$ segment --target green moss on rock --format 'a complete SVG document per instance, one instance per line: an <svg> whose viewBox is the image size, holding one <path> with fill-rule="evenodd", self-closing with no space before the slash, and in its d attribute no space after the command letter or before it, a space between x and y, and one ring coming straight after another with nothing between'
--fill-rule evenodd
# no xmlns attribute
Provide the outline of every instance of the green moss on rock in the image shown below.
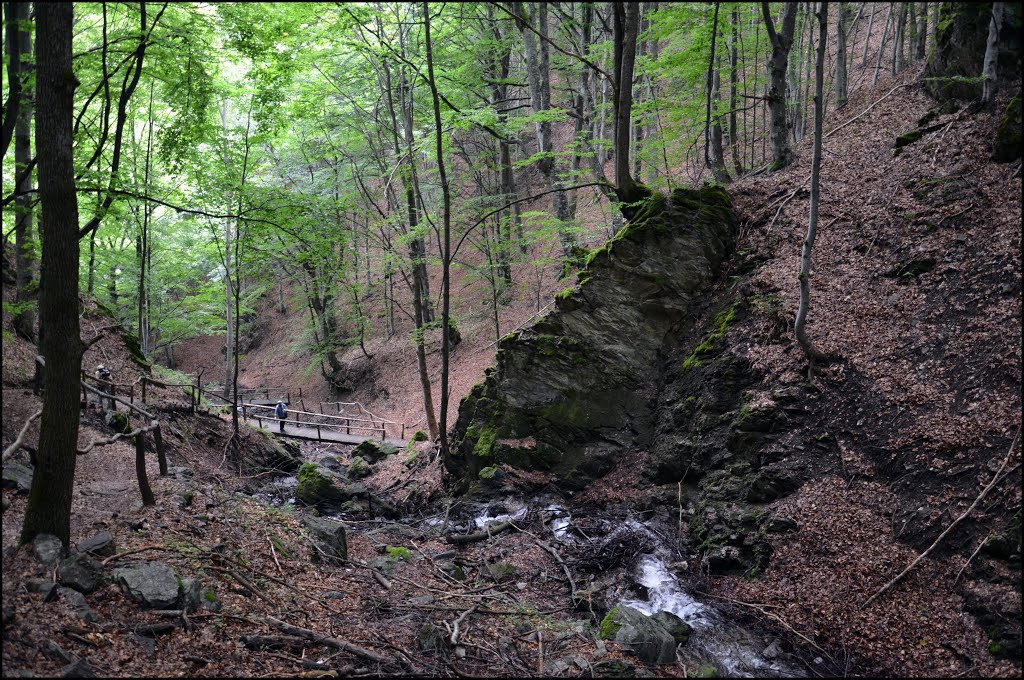
<svg viewBox="0 0 1024 680"><path fill-rule="evenodd" d="M992 151L992 159L999 162L1009 162L1021 157L1022 153L1022 142L1021 133L1022 125L1021 102L1021 96L1019 92L1009 103L997 128Z"/></svg>
<svg viewBox="0 0 1024 680"><path fill-rule="evenodd" d="M618 608L612 608L601 622L599 628L601 638L607 640L614 640L622 625L616 623L615 618L618 612Z"/></svg>
<svg viewBox="0 0 1024 680"><path fill-rule="evenodd" d="M726 335L730 326L734 323L736 312L743 300L735 299L729 308L721 310L715 317L712 330L683 363L683 368L687 370L700 365L702 356L714 351Z"/></svg>

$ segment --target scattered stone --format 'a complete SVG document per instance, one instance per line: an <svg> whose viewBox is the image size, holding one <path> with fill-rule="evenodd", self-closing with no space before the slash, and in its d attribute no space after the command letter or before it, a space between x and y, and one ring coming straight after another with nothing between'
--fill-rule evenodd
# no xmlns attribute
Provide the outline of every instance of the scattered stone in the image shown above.
<svg viewBox="0 0 1024 680"><path fill-rule="evenodd" d="M165 609L172 607L179 598L179 580L172 568L164 562L142 562L114 568L114 579L127 593L130 598L150 608Z"/></svg>
<svg viewBox="0 0 1024 680"><path fill-rule="evenodd" d="M44 602L50 602L56 595L57 584L53 581L36 579L28 579L25 584L28 591L42 593Z"/></svg>
<svg viewBox="0 0 1024 680"><path fill-rule="evenodd" d="M39 534L34 537L32 541L32 547L39 562L46 566L51 566L59 560L63 551L63 545L59 538L50 534Z"/></svg>
<svg viewBox="0 0 1024 680"><path fill-rule="evenodd" d="M155 652L156 643L154 638L138 635L133 632L128 634L128 638L140 645L148 657L152 657Z"/></svg>
<svg viewBox="0 0 1024 680"><path fill-rule="evenodd" d="M184 491L186 492L179 493L174 496L174 501L177 506L182 509L191 506L194 499L194 493L191 491Z"/></svg>
<svg viewBox="0 0 1024 680"><path fill-rule="evenodd" d="M789 533L797 530L798 526L797 522L788 517L780 516L772 516L765 525L765 530L770 533Z"/></svg>
<svg viewBox="0 0 1024 680"><path fill-rule="evenodd" d="M607 637L614 628L614 640L623 645L645 663L671 663L675 661L676 642L672 635L657 621L632 607L621 605L611 610L601 625L602 635Z"/></svg>
<svg viewBox="0 0 1024 680"><path fill-rule="evenodd" d="M140 519L135 519L131 520L127 520L124 525L131 530L136 531L142 530L144 526L145 521Z"/></svg>
<svg viewBox="0 0 1024 680"><path fill-rule="evenodd" d="M101 564L85 553L77 553L63 560L58 567L58 578L62 584L86 594L92 593L101 584L103 577L103 572Z"/></svg>
<svg viewBox="0 0 1024 680"><path fill-rule="evenodd" d="M394 447L378 443L371 440L365 440L353 449L353 456L360 457L371 463L375 463L383 459L389 455L398 452Z"/></svg>
<svg viewBox="0 0 1024 680"><path fill-rule="evenodd" d="M509 580L513 578L518 574L518 570L514 565L504 562L497 562L493 563L487 563L487 568L492 577L498 584Z"/></svg>
<svg viewBox="0 0 1024 680"><path fill-rule="evenodd" d="M782 652L780 641L776 639L771 642L762 652L763 657L770 660L778 657Z"/></svg>
<svg viewBox="0 0 1024 680"><path fill-rule="evenodd" d="M200 607L205 610L215 613L220 612L222 604L212 587L207 587L202 590L200 598Z"/></svg>
<svg viewBox="0 0 1024 680"><path fill-rule="evenodd" d="M187 578L182 580L182 607L189 613L197 611L200 607L202 602L203 588L201 582L197 579Z"/></svg>
<svg viewBox="0 0 1024 680"><path fill-rule="evenodd" d="M33 470L27 466L11 461L9 461L3 464L2 473L2 488L14 488L18 493L27 493L30 489L33 476Z"/></svg>
<svg viewBox="0 0 1024 680"><path fill-rule="evenodd" d="M430 623L422 625L417 633L417 644L420 649L427 652L441 651L446 647L448 640L444 630Z"/></svg>
<svg viewBox="0 0 1024 680"><path fill-rule="evenodd" d="M672 636L677 645L687 643L693 630L691 626L674 613L667 611L659 611L650 618L662 625Z"/></svg>
<svg viewBox="0 0 1024 680"><path fill-rule="evenodd" d="M85 659L79 659L74 662L67 665L60 670L60 677L69 678L93 678L97 677L95 672Z"/></svg>
<svg viewBox="0 0 1024 680"><path fill-rule="evenodd" d="M360 456L356 456L349 465L347 471L347 475L349 479L360 479L370 475L373 472L370 466L364 458Z"/></svg>
<svg viewBox="0 0 1024 680"><path fill-rule="evenodd" d="M81 553L86 553L99 556L113 556L116 552L116 547L111 534L107 531L101 531L96 534L80 542L76 546L76 550Z"/></svg>
<svg viewBox="0 0 1024 680"><path fill-rule="evenodd" d="M305 515L302 519L303 524L312 534L317 546L326 554L329 560L335 560L342 562L347 559L347 543L345 526L342 522Z"/></svg>
<svg viewBox="0 0 1024 680"><path fill-rule="evenodd" d="M637 670L635 665L627 661L619 659L610 659L593 665L593 676L607 678L632 678L637 677Z"/></svg>
<svg viewBox="0 0 1024 680"><path fill-rule="evenodd" d="M86 621L93 622L99 621L99 617L97 613L87 606L86 600L84 595L76 590L65 587L58 587L56 591L68 604L69 606L78 617Z"/></svg>
<svg viewBox="0 0 1024 680"><path fill-rule="evenodd" d="M325 456L320 460L319 464L323 467L336 472L340 472L342 468L341 462L335 456Z"/></svg>
<svg viewBox="0 0 1024 680"><path fill-rule="evenodd" d="M719 575L744 570L748 567L742 558L740 549L734 546L727 545L714 547L702 558L701 568L706 574Z"/></svg>
<svg viewBox="0 0 1024 680"><path fill-rule="evenodd" d="M42 641L40 645L40 650L49 658L57 660L66 665L72 662L73 657L57 643L47 638Z"/></svg>
<svg viewBox="0 0 1024 680"><path fill-rule="evenodd" d="M2 511L5 512L11 505L11 501L9 501L6 495L1 495L0 499L2 499Z"/></svg>

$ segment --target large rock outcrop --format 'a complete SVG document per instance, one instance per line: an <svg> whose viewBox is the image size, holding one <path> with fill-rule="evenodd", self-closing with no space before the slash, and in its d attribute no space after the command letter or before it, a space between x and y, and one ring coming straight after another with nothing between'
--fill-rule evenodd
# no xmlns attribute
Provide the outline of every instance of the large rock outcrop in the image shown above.
<svg viewBox="0 0 1024 680"><path fill-rule="evenodd" d="M557 296L554 310L527 329L509 334L500 341L495 365L461 403L452 452L444 464L465 486L476 480L481 471L499 464L547 472L565 489L579 489L611 470L624 453L646 447L654 426L658 356L668 340L687 332L692 321L691 306L706 291L735 242L735 221L727 192L716 186L691 190L677 189L668 200L659 193L648 199L635 216L607 245L591 253L576 285Z"/></svg>

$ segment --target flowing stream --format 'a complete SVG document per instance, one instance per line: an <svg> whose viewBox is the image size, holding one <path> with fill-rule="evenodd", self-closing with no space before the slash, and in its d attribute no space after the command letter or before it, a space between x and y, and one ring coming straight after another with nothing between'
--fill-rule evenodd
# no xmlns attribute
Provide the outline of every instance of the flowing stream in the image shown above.
<svg viewBox="0 0 1024 680"><path fill-rule="evenodd" d="M729 619L714 604L704 603L686 592L669 566L673 561L663 537L648 523L628 518L617 522L620 531L643 533L651 539L650 544L660 547L640 555L633 573L629 575L626 596L620 596L618 603L632 607L647 615L667 610L683 620L693 628L689 641L677 649L677 659L691 670L712 668L719 677L804 677L806 673L782 660L783 655L777 643L756 635ZM451 529L455 531L476 531L499 522L524 519L532 508L541 511L557 542L566 546L580 542L572 527L571 512L551 499L533 498L525 502L518 498L510 498L488 504L467 504L459 514L465 519L453 522ZM266 504L275 506L294 501L295 476L274 479L252 497ZM437 526L442 520L436 516L421 521L430 526Z"/></svg>

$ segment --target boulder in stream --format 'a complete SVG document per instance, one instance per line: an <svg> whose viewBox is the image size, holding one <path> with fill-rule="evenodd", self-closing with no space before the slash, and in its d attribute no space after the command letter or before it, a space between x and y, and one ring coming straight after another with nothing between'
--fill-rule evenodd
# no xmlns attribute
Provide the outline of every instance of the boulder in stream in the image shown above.
<svg viewBox="0 0 1024 680"><path fill-rule="evenodd" d="M611 610L601 623L601 635L605 638L612 638L646 663L672 663L676 661L675 651L677 643L673 635L656 619L646 615L634 608L626 605L619 605Z"/></svg>

